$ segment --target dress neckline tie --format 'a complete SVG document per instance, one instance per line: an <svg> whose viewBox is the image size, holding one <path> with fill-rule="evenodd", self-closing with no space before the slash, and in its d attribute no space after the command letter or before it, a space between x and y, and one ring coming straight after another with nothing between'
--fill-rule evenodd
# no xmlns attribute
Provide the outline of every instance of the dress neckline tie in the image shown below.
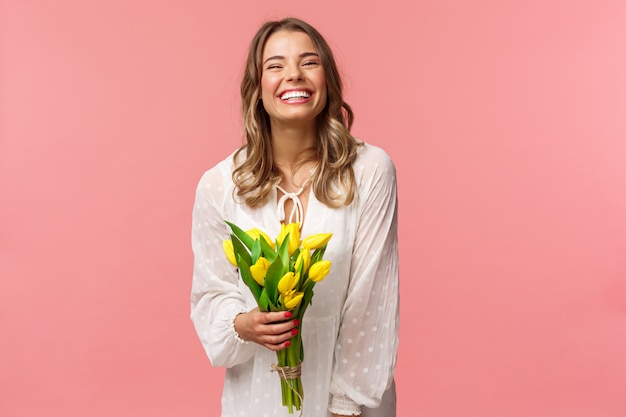
<svg viewBox="0 0 626 417"><path fill-rule="evenodd" d="M299 197L303 190L308 187L312 180L313 175L317 168L316 166L309 170L309 175L297 192L289 192L277 184L275 185L277 189L284 193L278 201L277 208L278 217L280 222L285 222L285 203L290 199L293 203L293 207L289 216L289 223L298 222L301 228L304 217L304 207Z"/></svg>
<svg viewBox="0 0 626 417"><path fill-rule="evenodd" d="M287 191L279 185L275 186L284 194L278 201L278 208L277 206L279 220L282 222L285 220L285 203L290 199L293 203L293 207L290 214L289 219L289 223L297 222L297 223L301 224L304 216L304 210L303 205L299 197L308 184L304 184L297 192L289 192Z"/></svg>

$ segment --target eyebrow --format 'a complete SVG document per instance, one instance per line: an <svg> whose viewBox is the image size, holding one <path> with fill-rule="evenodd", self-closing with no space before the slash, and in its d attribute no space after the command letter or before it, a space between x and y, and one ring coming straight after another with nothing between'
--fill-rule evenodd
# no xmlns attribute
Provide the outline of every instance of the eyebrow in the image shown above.
<svg viewBox="0 0 626 417"><path fill-rule="evenodd" d="M299 58L305 58L311 56L315 56L319 58L319 56L317 53L313 52L304 52L299 55ZM263 65L269 61L272 60L278 60L285 59L285 57L280 55L275 55L277 56L272 56L266 59L263 63Z"/></svg>

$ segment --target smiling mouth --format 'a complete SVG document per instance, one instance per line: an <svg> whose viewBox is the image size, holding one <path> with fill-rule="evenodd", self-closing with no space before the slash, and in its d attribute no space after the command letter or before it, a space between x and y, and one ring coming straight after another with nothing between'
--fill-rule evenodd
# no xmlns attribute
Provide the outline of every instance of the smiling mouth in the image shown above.
<svg viewBox="0 0 626 417"><path fill-rule="evenodd" d="M285 93L280 96L280 99L284 101L299 100L309 98L312 94L306 91L291 91Z"/></svg>

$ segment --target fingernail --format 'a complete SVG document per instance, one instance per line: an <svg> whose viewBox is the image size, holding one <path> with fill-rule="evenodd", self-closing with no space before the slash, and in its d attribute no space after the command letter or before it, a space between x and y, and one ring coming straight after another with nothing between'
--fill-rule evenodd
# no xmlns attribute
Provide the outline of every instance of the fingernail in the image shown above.
<svg viewBox="0 0 626 417"><path fill-rule="evenodd" d="M290 346L291 342L290 344L290 341L286 341L285 344L286 347Z"/></svg>
<svg viewBox="0 0 626 417"><path fill-rule="evenodd" d="M297 325L295 326L299 325L300 321L297 319L294 320L294 325Z"/></svg>
<svg viewBox="0 0 626 417"><path fill-rule="evenodd" d="M293 329L291 333L293 334L291 335L296 335L298 333L298 329Z"/></svg>
<svg viewBox="0 0 626 417"><path fill-rule="evenodd" d="M284 313L286 314L284 314L286 318L288 318L292 317L292 312L288 311L286 312Z"/></svg>

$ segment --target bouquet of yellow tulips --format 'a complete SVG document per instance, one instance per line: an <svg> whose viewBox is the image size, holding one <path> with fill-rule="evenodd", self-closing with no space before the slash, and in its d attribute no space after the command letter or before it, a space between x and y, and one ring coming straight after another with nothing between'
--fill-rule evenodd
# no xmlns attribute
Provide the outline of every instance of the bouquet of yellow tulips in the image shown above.
<svg viewBox="0 0 626 417"><path fill-rule="evenodd" d="M235 224L225 221L232 231L231 238L223 242L224 251L229 261L239 269L243 281L249 288L261 311L292 311L293 317L302 323L305 310L312 301L314 285L325 278L330 270L331 262L322 258L332 234L326 233L311 235L300 241L300 223L283 224L276 240L272 241L267 234L256 228L245 232ZM283 405L289 408L289 413L293 414L293 408L300 411L304 394L300 375L300 367L304 357L304 353L300 331L292 338L289 347L277 352L278 365L273 367L279 374L281 382Z"/></svg>

